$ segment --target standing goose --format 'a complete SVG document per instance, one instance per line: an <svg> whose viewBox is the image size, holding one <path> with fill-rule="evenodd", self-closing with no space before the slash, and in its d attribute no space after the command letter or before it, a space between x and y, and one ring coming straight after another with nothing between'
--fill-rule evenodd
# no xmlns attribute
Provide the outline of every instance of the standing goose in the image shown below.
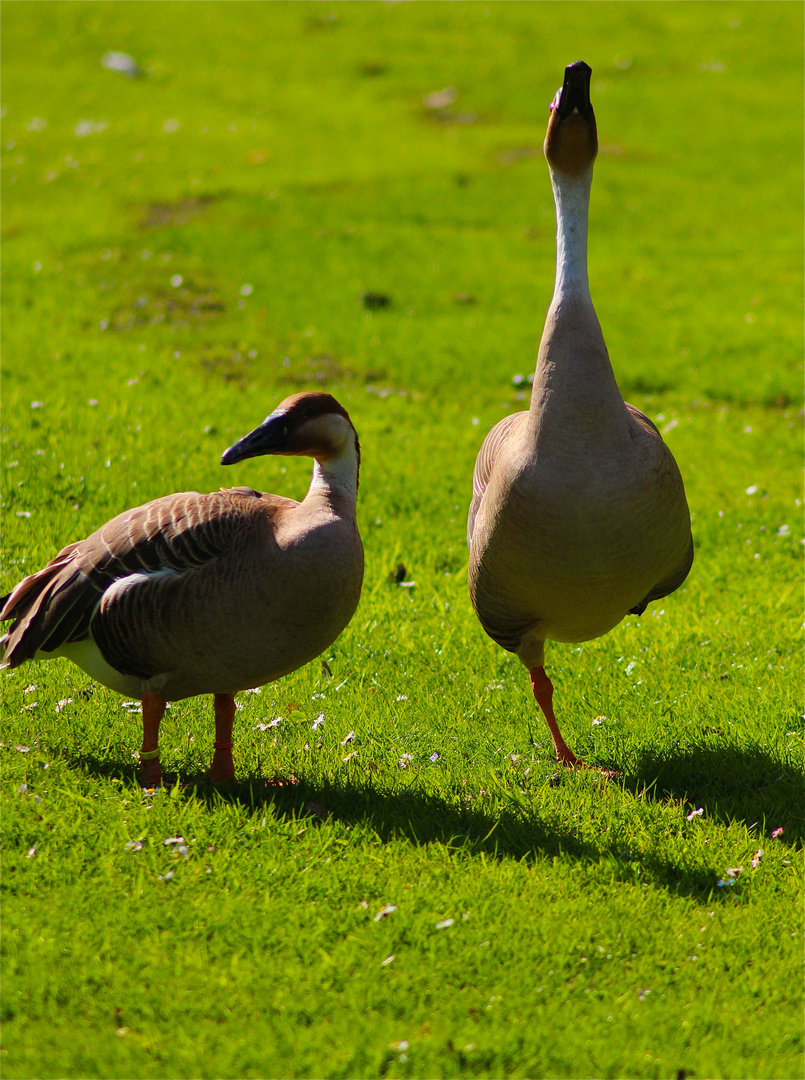
<svg viewBox="0 0 805 1080"><path fill-rule="evenodd" d="M563 86L552 103L544 149L551 176L557 219L557 264L555 286L539 348L529 410L506 417L489 432L477 457L468 525L470 595L484 631L507 651L516 653L530 673L532 691L548 723L558 761L572 767L580 763L562 738L552 707L553 687L544 669L544 641L581 642L607 633L629 613L642 614L648 603L672 592L683 583L694 559L690 520L681 473L653 423L620 395L590 295L587 272L588 207L598 138L590 96L590 66L578 61L566 68Z"/></svg>
<svg viewBox="0 0 805 1080"><path fill-rule="evenodd" d="M358 604L363 576L363 550L355 516L360 454L358 436L344 408L329 394L317 392L289 396L255 429L222 454L224 466L265 454L308 455L315 461L310 487L303 502L239 487L208 494L184 492L163 497L118 515L90 536L63 549L45 568L23 580L0 604L0 621L15 620L2 639L2 667L16 667L26 660L65 656L110 689L142 700L143 730L140 777L148 787L161 781L158 742L159 725L168 701L209 693L214 695L215 747L210 776L215 781L233 780L232 735L236 692L278 679L316 657L333 642L350 620Z"/></svg>

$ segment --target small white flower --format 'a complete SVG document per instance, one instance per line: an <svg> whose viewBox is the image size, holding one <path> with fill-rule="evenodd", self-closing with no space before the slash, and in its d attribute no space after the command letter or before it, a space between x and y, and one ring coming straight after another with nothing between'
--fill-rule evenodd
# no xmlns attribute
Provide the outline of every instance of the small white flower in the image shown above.
<svg viewBox="0 0 805 1080"><path fill-rule="evenodd" d="M413 755L409 753L403 753L398 762L398 766L401 768L406 768L409 762L413 760Z"/></svg>
<svg viewBox="0 0 805 1080"><path fill-rule="evenodd" d="M387 904L377 912L373 917L373 921L378 922L387 916L398 910L397 906L392 904Z"/></svg>
<svg viewBox="0 0 805 1080"><path fill-rule="evenodd" d="M435 929L440 930L448 928L454 925L455 920L452 918L447 918L440 921L435 924Z"/></svg>
<svg viewBox="0 0 805 1080"><path fill-rule="evenodd" d="M350 731L340 742L340 746L344 746L354 741L355 735L355 731Z"/></svg>
<svg viewBox="0 0 805 1080"><path fill-rule="evenodd" d="M691 821L698 817L702 817L704 813L704 808L700 806L700 808L692 810L686 817L686 821Z"/></svg>

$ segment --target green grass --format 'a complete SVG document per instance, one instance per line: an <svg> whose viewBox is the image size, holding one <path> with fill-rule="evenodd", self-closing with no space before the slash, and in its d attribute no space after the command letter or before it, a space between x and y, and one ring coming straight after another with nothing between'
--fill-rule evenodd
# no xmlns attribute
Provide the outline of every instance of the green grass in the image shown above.
<svg viewBox="0 0 805 1080"><path fill-rule="evenodd" d="M202 780L214 737L209 700L176 703L161 728L167 787L145 797L134 779L139 717L64 661L30 665L2 677L2 1070L5 1077L285 1077L797 1077L802 1075L802 278L803 10L797 3L725 4L257 4L7 3L3 4L3 482L5 587L123 508L175 490L243 483L299 497L307 487L308 463L265 459L222 472L219 452L300 386L326 386L350 409L363 445L359 516L368 561L361 607L326 659L242 699L236 730L237 787L217 792ZM547 650L560 724L571 747L589 761L623 770L622 783L584 774L558 774L523 668L484 636L468 604L464 532L473 461L485 431L506 412L526 406L512 376L530 372L553 283L553 207L541 146L549 101L573 59L590 62L601 145L591 209L590 284L621 388L661 426L685 476L697 546L693 572L681 590L596 642ZM132 80L100 66L108 49L131 52L146 74ZM450 85L459 93L450 115L426 110L422 97ZM363 291L388 293L392 305L374 312L360 305ZM400 562L412 587L393 583ZM716 885L736 865L735 885Z"/></svg>

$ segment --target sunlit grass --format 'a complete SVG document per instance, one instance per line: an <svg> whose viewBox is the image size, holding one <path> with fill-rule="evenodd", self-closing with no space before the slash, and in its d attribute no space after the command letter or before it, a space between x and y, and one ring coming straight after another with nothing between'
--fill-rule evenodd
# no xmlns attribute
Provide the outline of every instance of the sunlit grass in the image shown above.
<svg viewBox="0 0 805 1080"><path fill-rule="evenodd" d="M218 793L203 781L214 738L209 700L173 704L161 728L167 787L146 797L135 783L138 713L64 661L31 665L3 676L3 1071L6 1076L637 1076L801 1076L802 809L802 8L788 4L14 4L3 7L3 406L4 584L7 588L120 509L172 491L240 483L301 497L309 464L268 458L223 471L219 453L296 388L323 385L346 404L362 438L359 519L367 556L364 592L356 617L324 658L242 700L235 730L236 788ZM593 191L590 264L592 291L621 388L657 422L682 467L693 517L697 561L683 588L596 642L547 648L562 732L580 757L624 771L623 782L558 772L522 666L483 636L467 599L465 525L472 465L485 431L505 413L522 407L553 279L553 211L541 144L547 109L567 61L588 60L601 141ZM146 74L133 81L100 66L106 50L130 51ZM448 113L425 108L423 97L452 85L458 94ZM365 292L389 296L387 307L366 308Z"/></svg>

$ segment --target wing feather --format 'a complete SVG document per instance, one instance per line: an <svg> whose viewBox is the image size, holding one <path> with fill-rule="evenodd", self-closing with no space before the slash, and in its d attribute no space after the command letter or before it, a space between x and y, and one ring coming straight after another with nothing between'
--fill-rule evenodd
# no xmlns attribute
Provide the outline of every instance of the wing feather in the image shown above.
<svg viewBox="0 0 805 1080"><path fill-rule="evenodd" d="M529 415L523 411L508 416L499 421L488 433L482 445L476 460L473 476L473 495L468 516L467 537L468 548L471 544L477 514L492 473L497 455L510 436L515 426Z"/></svg>
<svg viewBox="0 0 805 1080"><path fill-rule="evenodd" d="M20 582L5 600L0 613L0 621L14 620L2 641L4 647L3 666L15 667L40 651L52 652L65 644L87 638L100 603L113 585L130 580L130 586L113 589L109 599L123 608L110 641L108 662L137 668L136 649L137 636L143 634L145 613L175 580L223 554L232 546L239 532L258 516L290 501L240 488L209 494L181 492L123 512L82 541L67 545L44 569ZM149 673L131 670L126 672L145 676ZM105 642L97 642L106 657Z"/></svg>

